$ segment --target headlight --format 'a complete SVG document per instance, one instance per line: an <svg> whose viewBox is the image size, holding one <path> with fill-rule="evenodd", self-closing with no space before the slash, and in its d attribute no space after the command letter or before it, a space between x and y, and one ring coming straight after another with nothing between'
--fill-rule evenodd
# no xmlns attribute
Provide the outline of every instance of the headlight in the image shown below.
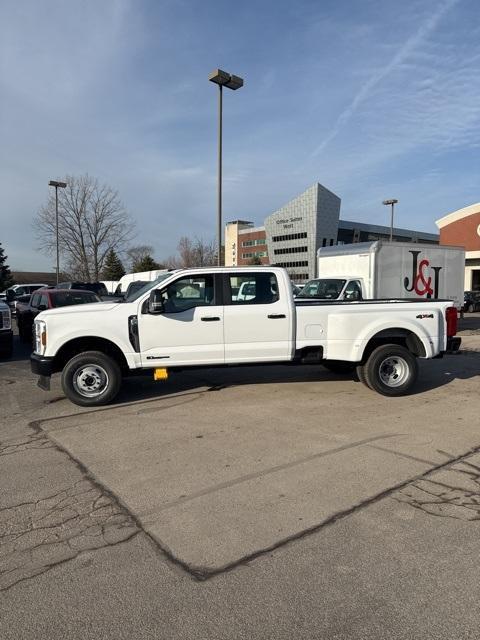
<svg viewBox="0 0 480 640"><path fill-rule="evenodd" d="M2 327L5 329L11 329L11 314L10 309L6 309L1 311L2 319Z"/></svg>
<svg viewBox="0 0 480 640"><path fill-rule="evenodd" d="M42 356L45 353L47 341L46 324L43 320L35 320L35 352Z"/></svg>

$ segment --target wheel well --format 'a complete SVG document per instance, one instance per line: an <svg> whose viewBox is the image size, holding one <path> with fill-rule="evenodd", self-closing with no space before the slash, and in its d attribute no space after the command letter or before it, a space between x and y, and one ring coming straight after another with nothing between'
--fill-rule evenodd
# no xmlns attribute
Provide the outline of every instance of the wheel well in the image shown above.
<svg viewBox="0 0 480 640"><path fill-rule="evenodd" d="M418 357L425 357L426 355L425 347L419 337L413 332L409 330L401 328L394 328L381 331L370 339L365 348L363 353L362 362L365 362L373 351L379 346L386 344L397 344L405 347L414 355Z"/></svg>
<svg viewBox="0 0 480 640"><path fill-rule="evenodd" d="M100 351L112 357L119 365L123 373L128 370L128 364L124 355L120 348L114 343L104 338L90 336L71 340L63 345L54 357L53 368L54 371L61 371L69 360L77 354L87 351Z"/></svg>

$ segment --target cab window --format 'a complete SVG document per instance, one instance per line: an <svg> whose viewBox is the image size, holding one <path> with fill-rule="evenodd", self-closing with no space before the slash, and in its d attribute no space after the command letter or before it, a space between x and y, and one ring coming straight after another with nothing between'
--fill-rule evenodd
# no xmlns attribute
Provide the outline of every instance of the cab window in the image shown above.
<svg viewBox="0 0 480 640"><path fill-rule="evenodd" d="M235 305L242 304L271 304L279 300L278 283L275 274L266 272L260 273L251 273L239 275L229 274L230 303Z"/></svg>
<svg viewBox="0 0 480 640"><path fill-rule="evenodd" d="M214 293L214 282L213 275L202 275L179 279L168 285L162 292L162 297L165 313L176 313L181 312L201 306L206 306L215 304Z"/></svg>
<svg viewBox="0 0 480 640"><path fill-rule="evenodd" d="M356 281L350 281L345 289L344 298L346 300L350 300L355 301L362 300L362 295L360 282Z"/></svg>
<svg viewBox="0 0 480 640"><path fill-rule="evenodd" d="M40 295L38 294L33 294L31 299L30 306L34 308L37 308L39 304Z"/></svg>

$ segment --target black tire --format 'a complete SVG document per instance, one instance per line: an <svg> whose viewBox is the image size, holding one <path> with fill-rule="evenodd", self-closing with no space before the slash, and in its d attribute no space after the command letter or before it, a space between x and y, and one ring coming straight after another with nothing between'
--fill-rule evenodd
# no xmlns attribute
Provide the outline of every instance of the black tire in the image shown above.
<svg viewBox="0 0 480 640"><path fill-rule="evenodd" d="M0 358L3 359L8 359L12 357L13 353L13 340L10 344L3 348L0 352Z"/></svg>
<svg viewBox="0 0 480 640"><path fill-rule="evenodd" d="M356 368L356 373L359 380L362 383L366 386L370 388L366 378L366 373L365 366L363 365L358 365Z"/></svg>
<svg viewBox="0 0 480 640"><path fill-rule="evenodd" d="M356 364L352 362L337 360L327 360L322 362L323 366L330 371L335 374L342 375L346 375L351 373L355 370Z"/></svg>
<svg viewBox="0 0 480 640"><path fill-rule="evenodd" d="M366 384L372 389L383 395L392 397L406 395L410 390L416 381L418 374L418 366L416 358L410 351L401 345L392 344L388 344L377 347L370 355L364 367Z"/></svg>
<svg viewBox="0 0 480 640"><path fill-rule="evenodd" d="M117 362L105 353L97 351L88 351L73 357L64 367L61 380L63 390L68 399L75 404L88 407L105 405L113 401L120 389L122 378L121 370Z"/></svg>

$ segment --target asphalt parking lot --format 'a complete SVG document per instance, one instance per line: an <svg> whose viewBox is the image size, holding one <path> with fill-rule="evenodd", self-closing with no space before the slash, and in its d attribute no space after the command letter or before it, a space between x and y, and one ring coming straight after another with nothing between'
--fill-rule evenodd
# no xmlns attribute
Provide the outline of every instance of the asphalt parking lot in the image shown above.
<svg viewBox="0 0 480 640"><path fill-rule="evenodd" d="M63 396L57 379L48 394L37 389L28 365L28 349L17 342L13 360L0 363L1 432L0 590L8 606L3 615L7 638L81 637L250 638L476 638L479 620L476 560L480 547L480 452L478 382L480 371L480 314L469 315L461 322L462 353L422 364L417 392L406 398L387 399L370 391L350 376L337 377L319 367L281 367L205 370L173 375L167 383L155 383L146 377L127 380L117 405L92 411L73 406ZM60 610L59 618L51 618L52 603ZM72 614L76 622L66 631L65 622Z"/></svg>

